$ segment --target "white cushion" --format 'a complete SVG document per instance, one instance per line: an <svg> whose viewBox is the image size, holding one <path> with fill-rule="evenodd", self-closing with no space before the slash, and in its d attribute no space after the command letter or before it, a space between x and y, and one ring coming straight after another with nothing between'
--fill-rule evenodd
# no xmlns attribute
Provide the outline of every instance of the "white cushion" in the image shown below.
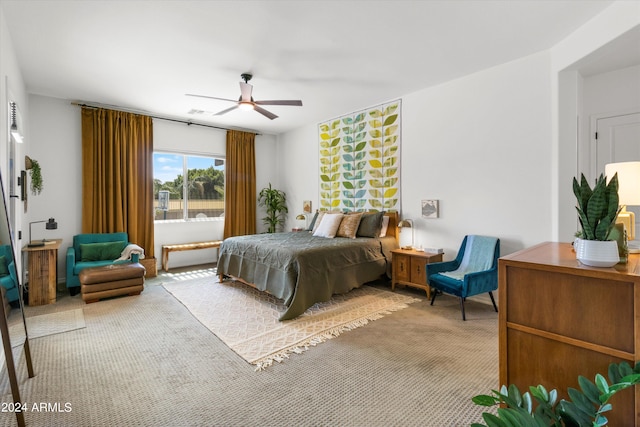
<svg viewBox="0 0 640 427"><path fill-rule="evenodd" d="M334 238L336 234L342 220L345 214L339 213L332 214L327 213L323 217L318 228L314 231L313 236L323 237L330 238Z"/></svg>

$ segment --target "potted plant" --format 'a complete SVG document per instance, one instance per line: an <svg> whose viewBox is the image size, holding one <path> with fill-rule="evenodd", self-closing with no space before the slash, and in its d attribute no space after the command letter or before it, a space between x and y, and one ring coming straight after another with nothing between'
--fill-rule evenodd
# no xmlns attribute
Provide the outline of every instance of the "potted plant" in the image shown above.
<svg viewBox="0 0 640 427"><path fill-rule="evenodd" d="M618 178L616 173L607 185L605 176L601 174L596 181L594 188L591 187L582 173L580 184L574 176L573 183L573 191L577 199L576 207L581 228L578 239L574 242L577 257L583 264L599 267L609 267L619 262L618 243L612 238L611 233L614 228L618 214L620 210L618 192Z"/></svg>
<svg viewBox="0 0 640 427"><path fill-rule="evenodd" d="M513 384L508 387L502 386L500 392L493 390L491 395L479 395L472 398L473 403L482 406L494 406L500 404L504 405L495 414L489 413L483 413L482 417L488 426L512 427L535 426L605 426L608 422L605 413L612 410L611 397L619 391L640 384L640 361L632 368L626 361L619 364L613 363L609 365L608 374L611 384L600 374L595 375L595 383L580 375L578 381L581 390L569 388L568 393L570 400L561 399L558 403L556 390L547 391L544 386L530 387L528 392L521 394L519 389ZM474 423L471 427L487 427L482 424ZM533 400L538 406L534 408Z"/></svg>
<svg viewBox="0 0 640 427"><path fill-rule="evenodd" d="M30 182L30 186L32 194L36 195L40 194L43 188L43 180L40 166L38 161L27 156L25 156L25 168L29 171L31 180Z"/></svg>
<svg viewBox="0 0 640 427"><path fill-rule="evenodd" d="M267 233L275 233L278 227L285 223L285 218L284 214L289 212L286 204L286 195L283 191L272 188L271 183L269 183L269 186L262 189L259 194L259 206L265 206L267 215L262 219L264 224L268 227Z"/></svg>

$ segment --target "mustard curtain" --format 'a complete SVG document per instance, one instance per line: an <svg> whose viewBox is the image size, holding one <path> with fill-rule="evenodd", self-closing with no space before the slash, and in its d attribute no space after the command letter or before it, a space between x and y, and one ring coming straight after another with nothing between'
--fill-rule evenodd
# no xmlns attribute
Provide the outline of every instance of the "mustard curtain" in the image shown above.
<svg viewBox="0 0 640 427"><path fill-rule="evenodd" d="M82 233L128 232L130 242L143 247L147 258L154 257L153 171L152 159L153 153L153 130L151 117L118 111L83 107L82 112Z"/></svg>
<svg viewBox="0 0 640 427"><path fill-rule="evenodd" d="M256 234L256 195L255 162L255 134L231 130L227 132L226 147L225 186L225 211L224 238L241 235Z"/></svg>

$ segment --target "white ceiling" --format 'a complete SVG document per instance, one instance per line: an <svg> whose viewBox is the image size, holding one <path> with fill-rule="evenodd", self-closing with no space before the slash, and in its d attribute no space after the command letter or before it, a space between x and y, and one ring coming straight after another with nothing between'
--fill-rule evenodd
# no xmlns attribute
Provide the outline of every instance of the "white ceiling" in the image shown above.
<svg viewBox="0 0 640 427"><path fill-rule="evenodd" d="M388 101L416 91L552 47L613 2L604 0L526 0L334 1L155 1L1 0L5 16L28 92L71 100L103 104L196 122L276 134ZM216 113L234 105L228 102L186 97L186 92L235 99L240 95L239 84L241 72L253 72L253 95L256 100L301 99L304 107L276 106L266 108L281 117L272 121L257 113L237 110L221 116L187 114L192 108Z"/></svg>

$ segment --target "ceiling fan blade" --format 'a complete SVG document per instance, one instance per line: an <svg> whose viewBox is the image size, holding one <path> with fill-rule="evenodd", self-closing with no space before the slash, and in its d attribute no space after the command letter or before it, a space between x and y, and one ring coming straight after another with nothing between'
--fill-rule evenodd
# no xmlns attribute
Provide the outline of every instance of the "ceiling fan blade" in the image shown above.
<svg viewBox="0 0 640 427"><path fill-rule="evenodd" d="M226 101L233 102L239 102L236 100L229 99L216 97L202 95L192 94L184 94L187 96L204 98L211 99Z"/></svg>
<svg viewBox="0 0 640 427"><path fill-rule="evenodd" d="M240 83L241 97L241 101L251 101L252 91L253 86L247 83L241 82Z"/></svg>
<svg viewBox="0 0 640 427"><path fill-rule="evenodd" d="M278 117L278 116L256 105L254 107L255 111L256 111L263 115L272 120Z"/></svg>
<svg viewBox="0 0 640 427"><path fill-rule="evenodd" d="M255 104L264 105L278 105L297 106L301 106L303 105L301 100L268 100L266 101L255 101Z"/></svg>
<svg viewBox="0 0 640 427"><path fill-rule="evenodd" d="M229 108L221 111L215 114L216 116L225 114L233 110L238 108L238 105L236 105L234 106Z"/></svg>

